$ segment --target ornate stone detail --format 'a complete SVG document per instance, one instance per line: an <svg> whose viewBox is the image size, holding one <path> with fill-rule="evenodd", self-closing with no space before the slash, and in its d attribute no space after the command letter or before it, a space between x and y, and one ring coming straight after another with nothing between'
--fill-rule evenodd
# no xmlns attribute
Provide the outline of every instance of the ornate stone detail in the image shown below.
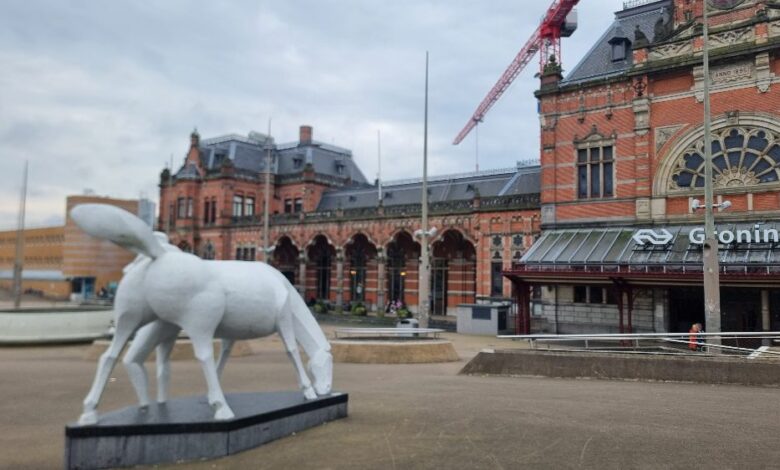
<svg viewBox="0 0 780 470"><path fill-rule="evenodd" d="M710 72L711 80L714 85L726 83L737 82L752 79L754 72L754 68L752 62L738 62L740 63L729 64L721 66L713 67Z"/></svg>
<svg viewBox="0 0 780 470"><path fill-rule="evenodd" d="M772 74L770 66L769 52L765 52L756 55L755 62L756 86L761 93L765 93L769 91L772 80Z"/></svg>
<svg viewBox="0 0 780 470"><path fill-rule="evenodd" d="M649 100L645 98L634 99L633 105L633 109L635 117L635 133L638 135L646 135L649 131L650 109Z"/></svg>
<svg viewBox="0 0 780 470"><path fill-rule="evenodd" d="M755 40L755 33L753 27L750 27L727 31L711 35L709 39L709 44L712 49L716 48L730 46L736 44Z"/></svg>
<svg viewBox="0 0 780 470"><path fill-rule="evenodd" d="M688 54L692 52L692 44L688 40L683 42L677 42L655 46L651 46L649 53L649 60L659 60L668 59Z"/></svg>
<svg viewBox="0 0 780 470"><path fill-rule="evenodd" d="M780 35L780 21L776 21L771 23L768 25L769 32L769 36L771 37Z"/></svg>
<svg viewBox="0 0 780 470"><path fill-rule="evenodd" d="M682 125L671 126L659 127L655 128L655 148L656 152L660 150L663 145L671 139L671 138L679 129L683 127Z"/></svg>
<svg viewBox="0 0 780 470"><path fill-rule="evenodd" d="M756 185L760 183L760 180L750 171L741 166L736 168L730 168L725 170L715 177L713 183L715 188L730 187L740 187Z"/></svg>

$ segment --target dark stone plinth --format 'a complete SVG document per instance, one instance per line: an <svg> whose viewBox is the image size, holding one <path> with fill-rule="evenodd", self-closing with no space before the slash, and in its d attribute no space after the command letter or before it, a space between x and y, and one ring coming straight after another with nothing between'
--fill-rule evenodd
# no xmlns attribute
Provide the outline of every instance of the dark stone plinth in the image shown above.
<svg viewBox="0 0 780 470"><path fill-rule="evenodd" d="M134 406L101 415L98 424L83 426L73 423L66 426L65 469L96 469L155 464L222 457L243 451L308 428L347 416L348 395L339 393L309 401L304 398L301 392L229 393L226 398L235 415L233 420L219 421L213 419L213 411L204 396L174 399L165 404L151 404L146 411Z"/></svg>

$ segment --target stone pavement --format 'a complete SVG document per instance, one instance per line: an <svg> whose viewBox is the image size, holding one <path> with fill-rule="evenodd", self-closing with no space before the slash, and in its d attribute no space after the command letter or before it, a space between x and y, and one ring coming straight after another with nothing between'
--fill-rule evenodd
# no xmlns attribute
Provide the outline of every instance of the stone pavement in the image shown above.
<svg viewBox="0 0 780 470"><path fill-rule="evenodd" d="M336 389L350 392L350 417L224 459L163 467L173 469L378 469L411 468L450 469L571 468L777 468L780 458L777 436L780 431L780 390L770 388L583 380L457 376L459 369L480 349L490 347L524 346L489 338L448 334L462 358L460 362L443 364L391 365L336 364L334 382ZM75 420L95 370L95 363L81 359L88 345L0 349L0 469L61 469L65 422ZM295 388L295 375L277 336L251 342L257 355L230 360L223 381L226 391L269 391ZM199 366L193 361L173 362L172 395L204 394L205 386ZM134 396L124 371L120 367L106 390L102 411L133 404Z"/></svg>

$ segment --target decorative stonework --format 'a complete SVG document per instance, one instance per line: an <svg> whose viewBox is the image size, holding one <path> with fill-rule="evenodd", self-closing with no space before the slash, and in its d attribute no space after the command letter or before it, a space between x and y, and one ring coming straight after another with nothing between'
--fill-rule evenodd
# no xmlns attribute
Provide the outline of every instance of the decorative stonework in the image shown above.
<svg viewBox="0 0 780 470"><path fill-rule="evenodd" d="M649 60L663 60L689 54L692 52L692 43L687 41L685 42L678 42L651 47L649 54Z"/></svg>
<svg viewBox="0 0 780 470"><path fill-rule="evenodd" d="M743 167L738 167L736 168L730 168L723 171L715 177L713 183L715 188L728 187L740 187L756 185L760 183L760 181L754 173Z"/></svg>
<svg viewBox="0 0 780 470"><path fill-rule="evenodd" d="M756 85L761 93L765 93L769 91L773 75L771 71L770 64L769 53L767 52L756 54L755 61Z"/></svg>
<svg viewBox="0 0 780 470"><path fill-rule="evenodd" d="M556 213L555 206L550 204L546 204L541 207L542 224L551 224L555 223L556 219Z"/></svg>
<svg viewBox="0 0 780 470"><path fill-rule="evenodd" d="M676 125L672 126L659 127L655 128L655 148L656 152L660 150L663 146L677 131L683 127L682 125Z"/></svg>
<svg viewBox="0 0 780 470"><path fill-rule="evenodd" d="M780 21L774 21L776 22L769 23L769 36L771 37L780 35Z"/></svg>
<svg viewBox="0 0 780 470"><path fill-rule="evenodd" d="M709 45L711 49L730 46L737 44L741 44L746 42L755 40L755 32L752 26L749 27L727 31L711 35L709 39Z"/></svg>
<svg viewBox="0 0 780 470"><path fill-rule="evenodd" d="M650 101L646 98L634 99L633 108L635 119L634 129L636 134L641 136L645 135L649 132L650 124L649 125L650 117Z"/></svg>
<svg viewBox="0 0 780 470"><path fill-rule="evenodd" d="M637 219L648 219L651 217L650 202L650 198L638 198L635 202L635 212Z"/></svg>
<svg viewBox="0 0 780 470"><path fill-rule="evenodd" d="M714 85L726 83L737 82L751 79L754 75L754 65L750 62L740 62L720 66L712 67L710 74L711 80Z"/></svg>

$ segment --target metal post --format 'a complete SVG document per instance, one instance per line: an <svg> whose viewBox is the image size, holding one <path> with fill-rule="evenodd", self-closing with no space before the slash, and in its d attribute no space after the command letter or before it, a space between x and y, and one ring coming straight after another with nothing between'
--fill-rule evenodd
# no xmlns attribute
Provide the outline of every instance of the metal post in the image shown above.
<svg viewBox="0 0 780 470"><path fill-rule="evenodd" d="M713 206L714 201L713 192L713 176L711 130L710 99L710 82L708 42L709 38L708 27L708 1L703 1L703 70L704 80L703 84L704 112L704 148L705 156L704 160L705 178L705 240L703 249L704 292L706 332L721 332L720 292L719 279L718 244L715 233ZM713 338L713 342L720 344L720 339Z"/></svg>
<svg viewBox="0 0 780 470"><path fill-rule="evenodd" d="M26 200L28 173L28 161L25 161L20 200L15 248L15 260L13 274L13 288L14 308L19 308L21 303L22 287L22 278L24 259L24 232L26 205Z"/></svg>
<svg viewBox="0 0 780 470"><path fill-rule="evenodd" d="M418 296L418 320L420 328L427 328L429 319L430 295L430 270L429 247L428 218L427 170L428 130L428 67L429 55L426 50L425 73L425 94L424 117L424 137L423 160L422 201L421 240L421 256L419 273Z"/></svg>
<svg viewBox="0 0 780 470"><path fill-rule="evenodd" d="M270 252L269 249L269 230L270 224L269 220L270 196L271 166L271 120L269 117L268 126L268 134L265 143L266 156L265 161L265 180L264 203L263 237L263 260L267 263L269 263Z"/></svg>

